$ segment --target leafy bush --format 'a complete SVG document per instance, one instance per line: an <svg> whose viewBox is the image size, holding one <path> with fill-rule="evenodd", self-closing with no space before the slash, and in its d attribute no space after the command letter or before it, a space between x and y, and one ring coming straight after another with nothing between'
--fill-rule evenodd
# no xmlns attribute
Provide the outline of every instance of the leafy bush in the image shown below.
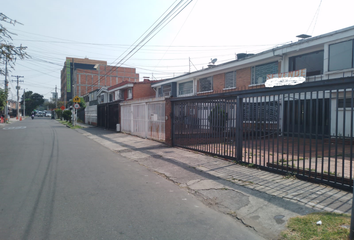
<svg viewBox="0 0 354 240"><path fill-rule="evenodd" d="M55 112L58 119L62 119L62 117L63 113L61 109L56 109Z"/></svg>
<svg viewBox="0 0 354 240"><path fill-rule="evenodd" d="M64 110L63 115L64 120L71 122L71 118L72 112L69 110Z"/></svg>

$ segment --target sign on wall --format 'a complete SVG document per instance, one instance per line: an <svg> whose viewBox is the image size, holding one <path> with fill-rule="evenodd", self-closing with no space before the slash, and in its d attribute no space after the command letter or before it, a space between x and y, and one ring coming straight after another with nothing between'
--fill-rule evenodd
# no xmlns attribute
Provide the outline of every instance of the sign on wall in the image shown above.
<svg viewBox="0 0 354 240"><path fill-rule="evenodd" d="M301 69L299 70L290 72L274 74L268 74L267 76L267 80L269 79L276 78L280 78L297 77L302 77L306 78L306 69Z"/></svg>
<svg viewBox="0 0 354 240"><path fill-rule="evenodd" d="M68 58L66 61L66 72L67 88L67 92L71 92L71 74L70 61Z"/></svg>

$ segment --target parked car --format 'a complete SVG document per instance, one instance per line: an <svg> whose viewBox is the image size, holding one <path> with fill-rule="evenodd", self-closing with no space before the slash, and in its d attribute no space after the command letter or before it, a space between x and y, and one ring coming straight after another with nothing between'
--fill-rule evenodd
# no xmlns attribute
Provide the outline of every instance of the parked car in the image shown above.
<svg viewBox="0 0 354 240"><path fill-rule="evenodd" d="M49 112L48 111L45 115L45 117L51 117L51 113Z"/></svg>

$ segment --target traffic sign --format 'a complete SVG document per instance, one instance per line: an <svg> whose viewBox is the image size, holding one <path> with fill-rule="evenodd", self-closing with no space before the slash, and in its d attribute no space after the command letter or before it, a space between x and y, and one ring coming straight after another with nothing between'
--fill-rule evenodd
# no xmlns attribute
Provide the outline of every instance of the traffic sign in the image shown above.
<svg viewBox="0 0 354 240"><path fill-rule="evenodd" d="M74 107L76 109L80 108L80 106L77 102L76 104L75 102Z"/></svg>
<svg viewBox="0 0 354 240"><path fill-rule="evenodd" d="M75 98L74 96L73 102L78 103L80 102L80 99L77 95Z"/></svg>

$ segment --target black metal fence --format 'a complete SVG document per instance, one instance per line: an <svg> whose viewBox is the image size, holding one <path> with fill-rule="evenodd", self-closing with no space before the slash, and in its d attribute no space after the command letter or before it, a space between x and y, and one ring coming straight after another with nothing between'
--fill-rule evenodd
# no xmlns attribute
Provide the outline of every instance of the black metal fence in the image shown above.
<svg viewBox="0 0 354 240"><path fill-rule="evenodd" d="M97 126L103 127L108 129L115 130L116 128L116 124L120 123L119 122L119 108L120 106L118 102L113 102L111 103L107 103L98 105L97 108Z"/></svg>
<svg viewBox="0 0 354 240"><path fill-rule="evenodd" d="M77 110L77 116L78 120L84 123L85 123L85 109L83 108L81 108Z"/></svg>
<svg viewBox="0 0 354 240"><path fill-rule="evenodd" d="M260 168L284 174L292 174L298 177L328 184L340 188L350 190L353 184L353 110L354 103L353 99L354 77L306 83L294 86L288 86L250 90L231 93L173 99L173 145L178 146L233 159L253 165Z"/></svg>

